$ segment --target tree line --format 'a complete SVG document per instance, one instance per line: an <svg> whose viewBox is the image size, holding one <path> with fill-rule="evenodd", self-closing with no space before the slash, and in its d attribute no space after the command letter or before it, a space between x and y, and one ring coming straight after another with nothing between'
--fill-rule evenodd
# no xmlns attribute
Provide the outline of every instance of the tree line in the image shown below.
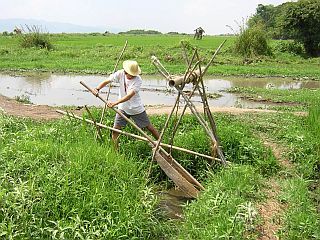
<svg viewBox="0 0 320 240"><path fill-rule="evenodd" d="M320 0L299 0L295 2L287 2L277 6L259 4L254 15L248 20L248 28L255 28L257 27L262 28L267 32L268 36L274 39L292 39L299 43L303 44L306 53L310 56L320 56Z"/></svg>

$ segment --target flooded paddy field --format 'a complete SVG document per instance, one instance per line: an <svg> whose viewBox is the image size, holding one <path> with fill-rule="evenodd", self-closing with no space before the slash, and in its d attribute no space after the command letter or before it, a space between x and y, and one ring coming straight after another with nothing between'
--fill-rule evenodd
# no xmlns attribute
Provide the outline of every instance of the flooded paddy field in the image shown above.
<svg viewBox="0 0 320 240"><path fill-rule="evenodd" d="M0 74L0 94L12 98L25 98L34 104L54 106L81 106L85 105L94 106L102 106L103 102L95 98L83 88L83 86L78 82L82 81L93 88L106 78L106 76L98 75L70 75L43 73L36 73L28 76L8 74ZM230 77L217 78L209 77L204 80L209 99L210 106L224 107L261 108L267 108L270 103L261 103L239 98L237 95L227 92L227 90L233 87L249 87L268 88L287 89L320 88L320 81L299 81L287 78L252 78ZM140 94L145 105L172 105L175 101L177 94L176 90L168 86L167 81L160 76L142 75L143 83ZM109 100L116 100L118 91L116 83L111 89ZM201 103L200 97L194 96L193 99L196 105ZM186 91L191 90L193 85L190 84L185 87ZM108 91L108 86L101 91L105 96Z"/></svg>

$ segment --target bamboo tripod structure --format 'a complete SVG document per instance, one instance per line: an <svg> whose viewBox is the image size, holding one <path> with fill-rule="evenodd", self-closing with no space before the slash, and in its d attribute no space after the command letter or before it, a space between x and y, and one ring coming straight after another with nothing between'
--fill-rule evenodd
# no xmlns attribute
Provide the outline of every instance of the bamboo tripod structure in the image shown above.
<svg viewBox="0 0 320 240"><path fill-rule="evenodd" d="M159 141L155 148L155 153L160 145L162 138L164 133L167 128L167 124L172 116L172 114L178 106L178 102L181 96L184 99L185 105L178 121L175 125L173 131L171 140L171 144L173 143L173 139L179 125L187 107L189 108L198 121L202 126L209 137L211 141L212 145L212 149L215 155L217 154L224 166L227 164L226 160L220 146L219 140L216 131L216 125L214 120L208 103L204 85L203 80L203 76L207 71L216 56L226 41L225 39L220 45L213 55L209 62L205 67L201 67L201 61L196 48L194 52L191 60L188 59L185 51L184 56L188 65L188 67L184 75L185 76L174 76L169 73L155 56L152 56L152 62L157 69L166 79L171 87L175 87L178 92L178 96L170 114L167 119L165 126L161 132ZM191 99L196 90L198 90L202 100L204 110L204 114L208 121L198 112L196 108ZM193 83L193 89L190 95L188 97L183 91L184 86L189 83ZM154 159L155 155L154 153L153 157ZM197 61L194 63L195 59ZM194 65L192 68L192 63Z"/></svg>

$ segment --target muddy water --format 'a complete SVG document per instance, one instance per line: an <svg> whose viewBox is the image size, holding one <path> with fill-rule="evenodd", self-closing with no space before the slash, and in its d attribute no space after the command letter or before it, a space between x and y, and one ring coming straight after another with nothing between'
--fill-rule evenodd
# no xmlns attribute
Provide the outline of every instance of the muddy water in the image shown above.
<svg viewBox="0 0 320 240"><path fill-rule="evenodd" d="M0 74L0 94L13 98L19 96L27 96L32 103L54 106L70 105L81 106L85 105L94 106L102 106L103 104L100 100L95 98L82 87L78 82L83 81L89 86L94 87L107 77L103 76L95 75L74 75L42 74L36 73L29 76L16 76ZM314 81L295 81L291 79L281 78L234 78L216 79L206 78L205 83L206 89L208 93L219 93L221 97L214 99L209 99L209 104L213 106L222 107L235 107L240 106L244 108L267 108L267 105L260 103L256 103L241 99L234 95L223 91L233 87L256 87L267 88L269 87L283 89L316 88L320 88L320 82ZM145 105L171 105L175 102L176 92L168 86L166 80L159 76L143 76L143 82L142 89L140 93ZM117 97L117 86L115 85L111 90L110 100L115 100ZM194 97L195 104L201 104L200 97ZM185 89L190 90L192 86L186 86ZM109 90L105 87L105 93Z"/></svg>
<svg viewBox="0 0 320 240"><path fill-rule="evenodd" d="M180 190L176 189L170 189L167 191L163 191L158 193L159 200L158 209L157 209L159 214L163 217L169 219L183 219L183 209L187 202L193 200L191 199L185 195L185 193Z"/></svg>

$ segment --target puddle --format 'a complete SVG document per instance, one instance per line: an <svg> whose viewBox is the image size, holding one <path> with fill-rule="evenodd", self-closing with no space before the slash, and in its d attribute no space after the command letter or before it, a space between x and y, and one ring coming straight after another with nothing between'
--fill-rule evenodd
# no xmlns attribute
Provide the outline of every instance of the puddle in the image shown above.
<svg viewBox="0 0 320 240"><path fill-rule="evenodd" d="M163 191L159 193L158 193L160 201L159 200L158 209L158 213L163 217L167 219L183 219L183 209L187 202L191 200L191 199L186 196L182 191L175 189L171 189L167 191Z"/></svg>
<svg viewBox="0 0 320 240"><path fill-rule="evenodd" d="M19 96L27 96L32 103L41 105L58 106L68 105L79 106L87 105L92 106L103 106L104 103L87 92L79 82L84 81L88 86L95 87L107 76L91 75L71 75L73 74L64 75L45 73L36 73L29 76L13 76L4 74L0 74L0 94L12 98ZM289 89L312 88L320 88L320 81L296 81L291 79L281 78L234 78L230 77L223 79L214 79L208 78L204 80L207 93L217 93L223 96L216 99L208 99L209 105L219 107L230 107L257 108L267 108L270 104L259 103L248 100L240 99L235 94L223 92L232 87L253 87L270 88ZM176 91L169 87L165 79L160 76L151 76L143 75L143 85L140 93L145 105L172 105L175 101L176 95ZM116 86L111 89L110 100L117 99L118 88ZM196 96L192 98L196 105L201 103L201 98ZM184 88L189 91L193 85L189 84ZM108 87L105 87L104 93L108 92Z"/></svg>

